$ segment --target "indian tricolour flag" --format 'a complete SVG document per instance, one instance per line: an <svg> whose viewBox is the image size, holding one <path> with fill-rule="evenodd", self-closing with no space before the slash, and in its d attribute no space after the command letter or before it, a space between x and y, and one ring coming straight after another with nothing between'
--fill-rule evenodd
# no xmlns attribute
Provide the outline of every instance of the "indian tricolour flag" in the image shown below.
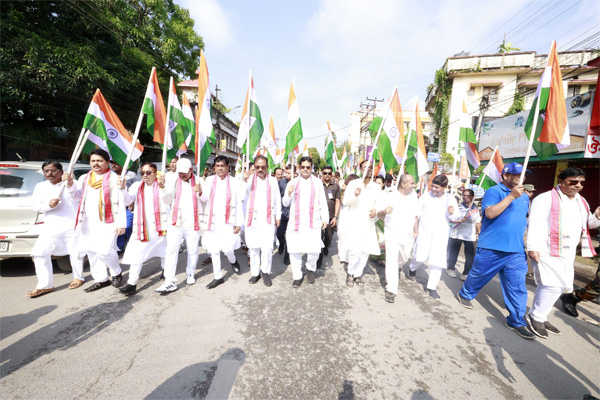
<svg viewBox="0 0 600 400"><path fill-rule="evenodd" d="M474 171L481 165L480 160L476 145L476 143L465 142L465 154L468 165L471 175L473 175Z"/></svg>
<svg viewBox="0 0 600 400"><path fill-rule="evenodd" d="M417 101L416 103L413 117L410 122L408 135L410 138L408 146L407 158L405 162L405 172L413 176L415 181L419 181L420 177L426 174L429 169L422 128L419 110Z"/></svg>
<svg viewBox="0 0 600 400"><path fill-rule="evenodd" d="M268 131L263 133L263 145L267 151L267 155L269 166L269 172L275 169L279 163L277 160L277 147L275 142L275 138L274 123L273 118L271 115Z"/></svg>
<svg viewBox="0 0 600 400"><path fill-rule="evenodd" d="M343 170L347 163L348 163L348 159L347 154L346 147L344 144L344 147L342 155L341 160L339 160L338 167L339 170Z"/></svg>
<svg viewBox="0 0 600 400"><path fill-rule="evenodd" d="M237 146L242 149L242 153L246 154L248 160L256 153L260 140L263 135L264 129L255 91L252 75L250 71L248 88L244 104L238 133Z"/></svg>
<svg viewBox="0 0 600 400"><path fill-rule="evenodd" d="M476 183L476 185L486 190L500 183L502 179L502 171L504 167L503 161L497 146L496 147L489 162L484 169L482 173Z"/></svg>
<svg viewBox="0 0 600 400"><path fill-rule="evenodd" d="M462 111L460 117L459 141L473 143L477 143L476 137L472 127L471 120L467 111L466 103L463 98L463 104Z"/></svg>
<svg viewBox="0 0 600 400"><path fill-rule="evenodd" d="M324 157L329 167L330 165L333 170L333 172L337 171L336 155L335 142L334 143L331 127L329 121L327 121L328 132L327 141L325 148L325 152Z"/></svg>
<svg viewBox="0 0 600 400"><path fill-rule="evenodd" d="M182 101L183 123L185 127L186 135L185 141L177 152L177 156L186 153L188 150L195 151L195 142L194 138L196 130L194 116L192 112L191 106L184 92L182 96Z"/></svg>
<svg viewBox="0 0 600 400"><path fill-rule="evenodd" d="M98 88L88 109L83 125L83 127L89 131L88 141L84 145L83 151L88 154L97 146L107 151L115 162L124 167L127 156L133 145L131 136L127 132L119 119ZM136 143L131 159L131 164L140 157L144 149L141 144Z"/></svg>
<svg viewBox="0 0 600 400"><path fill-rule="evenodd" d="M549 52L547 65L538 84L535 97L525 127L525 132L530 139L532 130L533 122L536 112L538 115L534 132L533 148L539 159L543 161L570 145L570 137L561 72L556 49L556 42L553 41Z"/></svg>
<svg viewBox="0 0 600 400"><path fill-rule="evenodd" d="M198 80L198 99L200 100L196 115L195 161L199 175L202 174L212 151L211 144L216 144L216 139L212 122L211 110L212 110L211 96L209 84L209 75L206 58L201 50Z"/></svg>
<svg viewBox="0 0 600 400"><path fill-rule="evenodd" d="M164 144L164 138L166 119L166 112L159 86L155 67L153 67L151 73L145 96L142 112L147 115L147 129L149 133L153 135L154 142Z"/></svg>
<svg viewBox="0 0 600 400"><path fill-rule="evenodd" d="M172 77L171 76L167 113L168 111L168 123L167 132L164 145L167 149L167 155L169 160L176 156L178 151L183 143L185 142L187 134L187 128L182 107L177 96L175 85Z"/></svg>
<svg viewBox="0 0 600 400"><path fill-rule="evenodd" d="M391 169L400 164L404 155L405 148L404 133L404 125L401 104L398 96L397 87L395 87L393 92L383 108L383 113L381 117L375 117L369 128L372 136L379 133L377 148L386 168ZM383 120L383 127L378 131Z"/></svg>
<svg viewBox="0 0 600 400"><path fill-rule="evenodd" d="M287 158L299 144L303 137L303 135L300 117L299 108L294 89L294 81L292 81L290 88L288 106L288 112L287 116L288 122L286 137L285 157Z"/></svg>

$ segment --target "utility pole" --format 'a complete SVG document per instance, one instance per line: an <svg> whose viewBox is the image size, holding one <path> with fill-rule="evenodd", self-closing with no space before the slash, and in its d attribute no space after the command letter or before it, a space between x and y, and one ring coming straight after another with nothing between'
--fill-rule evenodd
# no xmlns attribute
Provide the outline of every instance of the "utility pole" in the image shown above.
<svg viewBox="0 0 600 400"><path fill-rule="evenodd" d="M218 84L216 85L215 86L215 97L217 101L220 101L219 96L219 92L220 94L221 89L218 88Z"/></svg>
<svg viewBox="0 0 600 400"><path fill-rule="evenodd" d="M375 116L375 111L378 102L383 102L383 99L373 98L366 97L367 103L361 102L359 112L361 116L361 120L359 145L359 154L366 158L366 151L368 144L371 139L368 129L371 122Z"/></svg>
<svg viewBox="0 0 600 400"><path fill-rule="evenodd" d="M487 95L483 95L481 101L479 105L480 113L478 118L478 122L476 132L476 136L477 142L479 142L480 134L482 123L483 117L485 113L489 108L490 107L489 96Z"/></svg>

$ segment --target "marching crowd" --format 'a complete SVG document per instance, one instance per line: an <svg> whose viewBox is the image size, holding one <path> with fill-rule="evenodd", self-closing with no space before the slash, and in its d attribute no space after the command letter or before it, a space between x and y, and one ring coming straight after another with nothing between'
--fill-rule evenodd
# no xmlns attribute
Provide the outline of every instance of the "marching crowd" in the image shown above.
<svg viewBox="0 0 600 400"><path fill-rule="evenodd" d="M51 256L69 255L74 277L68 289L75 289L84 285L83 260L88 257L93 283L83 290L90 293L111 285L126 295L134 295L144 261L160 257L164 281L155 291L164 294L177 290L176 268L183 240L187 248L186 283L193 286L200 244L209 256L202 264L212 264L213 278L206 288L213 289L224 283L221 252L234 272L240 274L240 265L234 252L243 245L247 249L252 285L261 280L267 287L272 285L271 273L274 244L291 270L294 289L300 287L304 279L310 284L315 284L315 273L328 254L333 235L337 231L339 260L347 269L346 286L364 286L363 273L369 257L385 253L385 301L393 303L398 292L399 272L408 263L408 279L415 280L418 269L430 265L426 291L432 299L440 300L437 288L444 270L450 277L457 277L455 267L460 248L464 246L465 266L460 278L465 282L457 297L459 305L470 309L477 294L495 275L499 276L508 316L505 325L527 340L561 332L546 320L553 306L560 296L565 312L577 317L576 303L598 297L599 275L583 289L573 292L575 252L580 240L582 256L595 255L588 230L600 227L600 206L592 212L584 198L579 195L585 181L585 172L577 168L567 168L559 174L557 186L532 200L519 180L523 167L516 163L507 164L502 171L502 182L486 191L479 209L474 203L474 191L464 188L458 200L448 191L448 178L443 175L435 176L427 193L417 196L413 176L406 174L398 176L397 189L392 177L372 179L372 166L366 161L359 166L360 173L351 175L343 182L330 166L322 169L320 178L313 173L313 160L302 156L297 167L278 168L270 176L267 157L257 156L251 168L233 177L229 173L229 159L223 156L216 156L210 176L194 175L192 162L186 157L179 158L165 175L158 173L155 163L143 163L140 168L141 181L120 178L118 165L111 168L110 155L99 148L90 153L91 170L76 181L55 161L46 161L42 167L45 178L34 190L34 210L45 214L44 230L31 251L39 284L26 296L34 298L54 290ZM131 231L121 262L130 266L127 283L123 284L116 239L126 234L129 213ZM537 285L531 310L527 312L526 275L528 271L527 254L531 260ZM302 258L306 253L305 274Z"/></svg>

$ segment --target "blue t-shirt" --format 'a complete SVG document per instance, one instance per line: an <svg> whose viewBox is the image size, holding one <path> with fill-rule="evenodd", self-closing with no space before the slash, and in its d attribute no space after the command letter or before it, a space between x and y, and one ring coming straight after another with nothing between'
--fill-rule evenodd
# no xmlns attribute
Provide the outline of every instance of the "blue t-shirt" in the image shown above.
<svg viewBox="0 0 600 400"><path fill-rule="evenodd" d="M529 209L529 196L525 193L518 198L513 200L509 206L499 215L493 219L486 218L485 210L486 208L497 204L510 194L511 190L501 183L486 191L482 200L482 226L478 243L478 247L487 249L513 253L524 252L524 236L527 226L527 216Z"/></svg>

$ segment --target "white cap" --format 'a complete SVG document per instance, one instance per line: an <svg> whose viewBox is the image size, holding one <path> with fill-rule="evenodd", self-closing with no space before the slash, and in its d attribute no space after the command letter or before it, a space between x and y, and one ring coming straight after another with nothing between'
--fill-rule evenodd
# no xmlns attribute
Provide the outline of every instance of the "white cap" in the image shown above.
<svg viewBox="0 0 600 400"><path fill-rule="evenodd" d="M181 158L177 161L176 166L176 173L188 173L192 167L192 164L190 160L186 158Z"/></svg>

